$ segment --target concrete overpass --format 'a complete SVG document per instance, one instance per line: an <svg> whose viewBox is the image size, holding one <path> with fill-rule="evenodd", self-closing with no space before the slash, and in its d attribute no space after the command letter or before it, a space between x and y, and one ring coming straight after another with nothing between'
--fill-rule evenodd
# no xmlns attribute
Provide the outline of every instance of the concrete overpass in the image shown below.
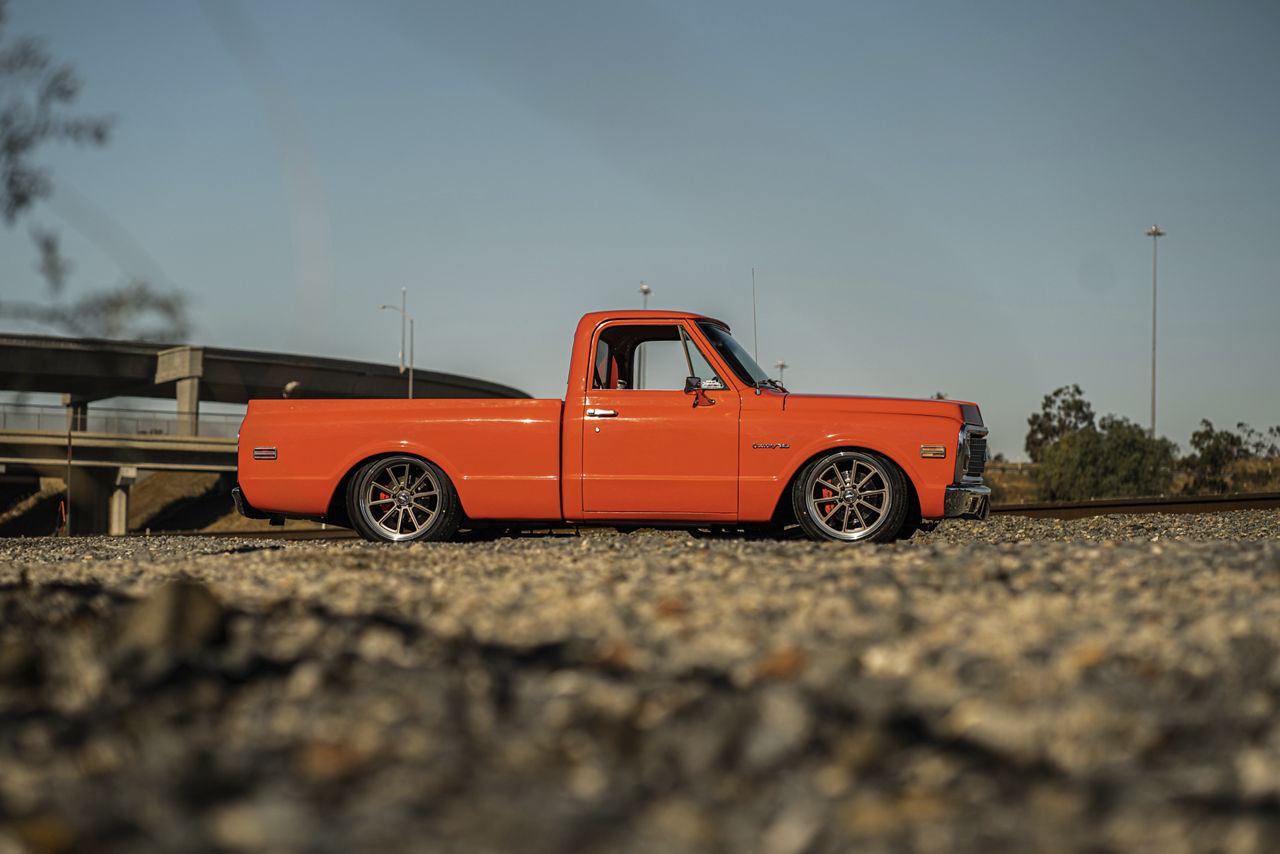
<svg viewBox="0 0 1280 854"><path fill-rule="evenodd" d="M92 402L116 397L175 398L181 435L194 435L200 401L242 403L254 398L395 398L407 395L407 377L395 366L307 356L199 346L185 346L34 335L0 334L0 390L61 393L73 419ZM458 375L414 369L414 395L425 398L528 398L526 393L504 385Z"/></svg>
<svg viewBox="0 0 1280 854"><path fill-rule="evenodd" d="M168 471L200 471L221 473L230 485L236 470L236 437L218 437L112 433L77 430L48 431L16 428L0 430L0 474L9 479L60 478L69 485L71 531L78 534L105 533L120 535L127 533L129 490L143 472Z"/></svg>
<svg viewBox="0 0 1280 854"><path fill-rule="evenodd" d="M140 472L162 470L235 472L235 431L218 430L219 436L201 436L200 402L243 403L255 398L390 398L407 396L408 378L394 366L307 356L206 347L0 333L0 391L61 394L66 423L52 423L47 413L37 414L35 424L23 410L44 410L48 407L7 407L0 425L0 473L8 477L69 477L74 533L126 533L128 490ZM424 398L528 398L526 393L504 385L453 374L414 369L414 396ZM175 399L177 418L144 427L127 425L128 419L98 419L90 403L119 397Z"/></svg>

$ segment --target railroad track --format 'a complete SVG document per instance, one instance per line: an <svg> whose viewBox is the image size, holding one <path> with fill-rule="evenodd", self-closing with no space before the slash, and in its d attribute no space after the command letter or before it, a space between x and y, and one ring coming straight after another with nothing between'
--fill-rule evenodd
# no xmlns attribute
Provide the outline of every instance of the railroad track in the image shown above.
<svg viewBox="0 0 1280 854"><path fill-rule="evenodd" d="M991 508L992 515L1017 515L1038 518L1075 519L1103 515L1209 513L1253 509L1280 509L1280 493L1252 493L1217 496L1183 496L1159 498L1137 498L1105 499L1068 503L1030 503L995 505ZM214 536L283 539L352 539L358 537L354 531L342 527L276 529L265 531L168 531L165 535L194 536ZM573 530L566 526L565 532Z"/></svg>
<svg viewBox="0 0 1280 854"><path fill-rule="evenodd" d="M358 538L356 532L350 529L335 527L317 528L273 528L269 530L225 530L219 531L177 530L152 532L152 535L193 537L227 537L257 539L282 539L287 540L310 539L349 539ZM130 536L143 536L137 532L130 532Z"/></svg>
<svg viewBox="0 0 1280 854"><path fill-rule="evenodd" d="M1280 509L1280 493L1250 493L1215 496L1185 496L1158 498L1135 498L1105 499L1068 503L1033 503L996 505L991 508L992 515L1018 515L1041 518L1074 519L1100 515L1143 514L1211 513L1251 509Z"/></svg>

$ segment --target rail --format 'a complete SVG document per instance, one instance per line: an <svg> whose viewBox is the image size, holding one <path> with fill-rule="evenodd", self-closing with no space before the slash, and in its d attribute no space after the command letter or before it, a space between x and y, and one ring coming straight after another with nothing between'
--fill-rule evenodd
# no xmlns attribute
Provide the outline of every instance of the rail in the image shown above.
<svg viewBox="0 0 1280 854"><path fill-rule="evenodd" d="M70 420L80 417L80 425L75 432L84 432L125 435L152 435L177 436L180 417L187 414L182 413L116 408L88 408L82 416L76 416L65 406L7 403L0 403L0 431L32 431L67 432ZM220 438L234 438L244 417L240 414L204 414L196 418L196 434L203 437Z"/></svg>
<svg viewBox="0 0 1280 854"><path fill-rule="evenodd" d="M1072 519L1104 515L1162 513L1201 513L1224 512L1249 509L1280 509L1280 493L1239 493L1214 496L1179 496L1173 497L1104 499L1067 503L1034 503L995 505L991 508L992 515L1018 515L1043 518Z"/></svg>
<svg viewBox="0 0 1280 854"><path fill-rule="evenodd" d="M1280 509L1280 493L1252 493L1217 496L1182 496L1167 498L1111 499L1071 503L1052 503L997 505L991 508L992 515L1022 515L1041 518L1076 519L1100 515L1206 513L1254 509ZM230 537L301 540L310 539L357 539L358 535L354 531L340 527L314 528L300 527L246 530L200 531L165 531L164 535ZM545 526L536 526L539 531Z"/></svg>

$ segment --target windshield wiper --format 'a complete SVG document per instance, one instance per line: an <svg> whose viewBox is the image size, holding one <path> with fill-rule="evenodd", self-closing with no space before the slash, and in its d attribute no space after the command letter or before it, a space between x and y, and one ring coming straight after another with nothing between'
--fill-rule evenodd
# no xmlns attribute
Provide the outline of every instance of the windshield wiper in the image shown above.
<svg viewBox="0 0 1280 854"><path fill-rule="evenodd" d="M771 386L785 393L789 393L787 390L779 381L769 377L766 377L757 381L755 385L756 388L760 388L765 387L765 385Z"/></svg>

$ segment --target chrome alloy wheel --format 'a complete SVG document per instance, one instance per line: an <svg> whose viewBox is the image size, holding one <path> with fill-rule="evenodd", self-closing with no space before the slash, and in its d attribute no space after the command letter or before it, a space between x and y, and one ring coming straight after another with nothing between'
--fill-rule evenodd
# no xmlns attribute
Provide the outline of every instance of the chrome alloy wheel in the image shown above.
<svg viewBox="0 0 1280 854"><path fill-rule="evenodd" d="M827 456L811 467L803 485L804 503L810 519L824 537L840 540L855 541L875 537L885 526L898 499L895 493L895 482L880 457L854 451L845 451Z"/></svg>
<svg viewBox="0 0 1280 854"><path fill-rule="evenodd" d="M358 486L358 511L366 523L381 539L400 541L419 538L431 527L441 513L442 487L433 468L423 461L413 457L400 456L377 461L360 475Z"/></svg>

